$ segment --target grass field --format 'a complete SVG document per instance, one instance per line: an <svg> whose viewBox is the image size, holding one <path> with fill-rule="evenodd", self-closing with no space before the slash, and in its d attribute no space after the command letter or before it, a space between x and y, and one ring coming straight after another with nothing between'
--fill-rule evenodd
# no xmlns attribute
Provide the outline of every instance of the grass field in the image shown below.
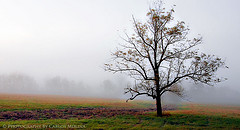
<svg viewBox="0 0 240 130"><path fill-rule="evenodd" d="M188 103L175 106L165 106L164 109L166 109L164 117L156 117L155 106L153 101L133 101L126 103L125 100L113 99L107 99L89 98L60 96L40 95L28 95L6 94L0 94L0 128L68 128L99 129L104 129L108 128L113 129L160 129L158 128L167 129L190 129L194 128L199 129L218 129L222 128L229 129L240 129L240 106L209 105L199 104L190 104Z"/></svg>

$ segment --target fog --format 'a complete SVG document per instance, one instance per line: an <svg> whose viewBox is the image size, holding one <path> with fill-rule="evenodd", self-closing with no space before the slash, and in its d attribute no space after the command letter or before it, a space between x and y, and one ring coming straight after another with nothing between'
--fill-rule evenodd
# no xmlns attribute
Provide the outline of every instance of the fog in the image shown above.
<svg viewBox="0 0 240 130"><path fill-rule="evenodd" d="M0 1L0 87L0 93L18 93L47 94L96 97L128 99L129 95L124 95L124 88L133 80L122 74L114 74L106 72L102 69L103 64L107 62L111 57L110 52L114 50L122 41L121 36L124 36L124 32L132 34L132 15L139 20L144 21L145 16L151 2L151 0L123 0L119 1L105 0L90 0L86 1L78 0L43 0L39 1L25 0L20 1L14 0ZM199 46L200 50L207 53L217 55L225 59L228 69L218 71L218 76L228 78L228 80L210 87L185 83L184 85L186 96L185 100L193 102L210 103L235 104L239 104L240 87L239 86L238 76L240 72L239 67L240 62L239 57L240 53L239 49L240 25L239 5L240 1L236 0L203 0L199 1L193 0L165 0L165 7L169 9L175 4L175 20L184 20L191 30L190 36L195 36L200 33L203 37L203 44ZM172 95L168 94L163 98L167 102L178 102L184 100ZM137 99L150 99L144 96Z"/></svg>
<svg viewBox="0 0 240 130"><path fill-rule="evenodd" d="M128 85L126 84L127 80L122 77L119 76L116 80L104 80L97 86L91 86L88 84L82 81L77 81L58 76L47 78L43 80L38 80L38 81L33 78L32 77L22 73L12 73L10 74L0 75L0 92L3 93L24 94L42 94L57 95L74 96L102 98L117 98L124 99L126 98L124 94L123 87Z"/></svg>
<svg viewBox="0 0 240 130"><path fill-rule="evenodd" d="M187 101L194 102L209 104L218 104L235 105L240 105L239 98L240 100L240 94L239 92L227 87L215 87L199 85L190 86L189 90L186 91L187 99Z"/></svg>

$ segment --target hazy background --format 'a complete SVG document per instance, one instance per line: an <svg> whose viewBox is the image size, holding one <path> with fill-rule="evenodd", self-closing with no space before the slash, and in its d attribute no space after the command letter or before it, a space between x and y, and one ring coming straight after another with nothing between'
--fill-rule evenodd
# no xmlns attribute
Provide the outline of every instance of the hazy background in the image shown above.
<svg viewBox="0 0 240 130"><path fill-rule="evenodd" d="M130 80L124 75L118 75L106 72L102 68L103 64L109 60L110 54L122 41L120 37L124 31L131 33L133 28L132 25L132 15L139 20L144 21L151 0L86 0L43 0L39 1L27 0L0 0L0 92L53 94L66 95L104 97L125 98L128 96L123 94L123 89ZM229 78L228 80L213 87L204 87L200 85L184 84L188 96L188 100L200 102L215 103L239 104L240 94L240 90L238 78L240 72L239 68L240 60L239 42L240 34L240 15L239 0L174 0L165 0L165 7L170 8L175 4L175 20L184 20L191 30L191 35L201 34L203 37L204 44L200 46L201 51L220 56L225 60L230 69L221 70L218 72L220 76ZM171 101L179 101L174 97L170 96Z"/></svg>

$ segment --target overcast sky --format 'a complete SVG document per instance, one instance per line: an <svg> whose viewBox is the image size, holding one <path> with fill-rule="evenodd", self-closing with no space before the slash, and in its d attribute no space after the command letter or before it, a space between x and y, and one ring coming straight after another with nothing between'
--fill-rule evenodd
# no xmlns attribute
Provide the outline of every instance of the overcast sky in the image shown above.
<svg viewBox="0 0 240 130"><path fill-rule="evenodd" d="M36 78L42 78L54 76L61 76L76 80L80 80L90 84L94 82L98 83L104 80L112 78L112 73L105 72L101 67L110 57L110 51L113 51L119 43L123 42L120 37L125 30L130 33L133 28L131 19L133 14L137 20L144 20L145 16L151 2L150 0L0 0L0 73L3 74L15 72L25 73ZM166 0L165 3L168 8L175 4L175 15L176 20L183 20L189 27L193 35L202 34L204 43L200 48L204 52L217 55L225 59L229 69L220 71L219 75L229 79L225 82L218 85L221 86L226 86L238 91L240 91L239 82L240 66L240 45L239 41L240 35L240 0Z"/></svg>

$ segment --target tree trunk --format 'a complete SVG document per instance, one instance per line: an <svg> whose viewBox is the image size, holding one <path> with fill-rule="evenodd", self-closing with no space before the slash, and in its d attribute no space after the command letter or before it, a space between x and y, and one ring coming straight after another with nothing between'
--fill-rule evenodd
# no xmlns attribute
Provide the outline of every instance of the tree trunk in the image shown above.
<svg viewBox="0 0 240 130"><path fill-rule="evenodd" d="M162 117L163 116L161 102L161 97L160 96L156 98L157 114L158 117Z"/></svg>

